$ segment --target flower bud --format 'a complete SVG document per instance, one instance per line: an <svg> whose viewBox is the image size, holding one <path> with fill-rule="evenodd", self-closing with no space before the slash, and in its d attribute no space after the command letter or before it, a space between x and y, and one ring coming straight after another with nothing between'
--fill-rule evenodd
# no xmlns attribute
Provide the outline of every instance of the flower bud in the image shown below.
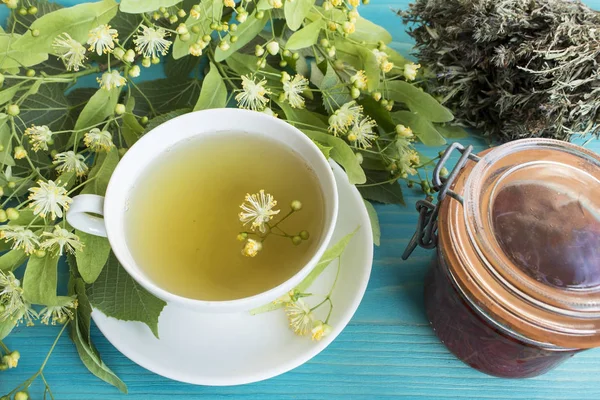
<svg viewBox="0 0 600 400"><path fill-rule="evenodd" d="M118 151L119 156L122 157L125 155L128 150L128 148L119 148Z"/></svg>
<svg viewBox="0 0 600 400"><path fill-rule="evenodd" d="M29 400L29 395L24 391L20 391L14 394L14 400Z"/></svg>
<svg viewBox="0 0 600 400"><path fill-rule="evenodd" d="M358 88L354 87L352 87L351 90L351 96L353 99L357 99L360 95L360 90Z"/></svg>
<svg viewBox="0 0 600 400"><path fill-rule="evenodd" d="M262 56L264 53L265 52L263 47L259 45L256 45L255 48L255 55L258 57Z"/></svg>
<svg viewBox="0 0 600 400"><path fill-rule="evenodd" d="M151 62L150 58L145 57L145 58L142 59L142 66L147 68L151 66Z"/></svg>
<svg viewBox="0 0 600 400"><path fill-rule="evenodd" d="M197 34L201 32L201 30L199 26L195 25L191 27L191 29L192 33Z"/></svg>
<svg viewBox="0 0 600 400"><path fill-rule="evenodd" d="M294 245L298 245L302 243L302 238L298 235L292 237L292 242Z"/></svg>
<svg viewBox="0 0 600 400"><path fill-rule="evenodd" d="M129 76L134 78L139 76L141 71L139 66L138 65L134 65L129 69L128 74Z"/></svg>
<svg viewBox="0 0 600 400"><path fill-rule="evenodd" d="M230 36L230 39L231 43L234 43L238 41L238 36L234 35Z"/></svg>
<svg viewBox="0 0 600 400"><path fill-rule="evenodd" d="M336 53L336 49L335 46L331 46L328 50L328 56L331 58L335 57Z"/></svg>
<svg viewBox="0 0 600 400"><path fill-rule="evenodd" d="M324 10L324 11L328 11L332 9L333 7L333 6L330 1L327 1L323 2L322 6Z"/></svg>
<svg viewBox="0 0 600 400"><path fill-rule="evenodd" d="M124 114L126 112L126 108L124 104L119 103L119 104L116 105L114 110L115 114L120 115Z"/></svg>
<svg viewBox="0 0 600 400"><path fill-rule="evenodd" d="M161 14L158 12L154 12L152 15L153 20L157 21L158 20L161 18Z"/></svg>
<svg viewBox="0 0 600 400"><path fill-rule="evenodd" d="M190 33L187 33L179 35L180 40L184 42L189 41L191 37Z"/></svg>
<svg viewBox="0 0 600 400"><path fill-rule="evenodd" d="M169 18L169 22L172 24L177 22L178 21L178 17L175 15L171 15Z"/></svg>
<svg viewBox="0 0 600 400"><path fill-rule="evenodd" d="M35 254L36 257L41 258L45 257L46 253L46 251L41 249L37 249L39 250L36 250L34 254Z"/></svg>
<svg viewBox="0 0 600 400"><path fill-rule="evenodd" d="M221 40L219 44L219 49L223 51L227 51L230 47L229 43L227 41L223 40Z"/></svg>
<svg viewBox="0 0 600 400"><path fill-rule="evenodd" d="M264 18L264 11L258 11L255 15L257 19L261 19Z"/></svg>
<svg viewBox="0 0 600 400"><path fill-rule="evenodd" d="M123 57L123 60L127 62L131 63L135 61L135 53L132 49L128 49L125 53Z"/></svg>
<svg viewBox="0 0 600 400"><path fill-rule="evenodd" d="M124 50L121 48L118 47L114 49L113 54L117 59L121 60L125 54L125 50Z"/></svg>
<svg viewBox="0 0 600 400"><path fill-rule="evenodd" d="M218 24L216 22L212 22L209 26L211 30L216 30L218 28Z"/></svg>
<svg viewBox="0 0 600 400"><path fill-rule="evenodd" d="M279 62L279 66L283 68L287 66L288 64L286 60L282 60Z"/></svg>
<svg viewBox="0 0 600 400"><path fill-rule="evenodd" d="M27 155L27 151L25 150L23 146L18 146L14 148L14 155L13 155L15 159L22 159L26 157Z"/></svg>
<svg viewBox="0 0 600 400"><path fill-rule="evenodd" d="M156 56L153 56L151 60L151 63L154 64L159 64L160 62L160 58Z"/></svg>
<svg viewBox="0 0 600 400"><path fill-rule="evenodd" d="M167 12L167 11L166 7L163 6L158 9L160 13L164 13L163 14Z"/></svg>
<svg viewBox="0 0 600 400"><path fill-rule="evenodd" d="M180 23L176 29L176 33L180 35L182 35L189 32L187 27L185 23Z"/></svg>
<svg viewBox="0 0 600 400"><path fill-rule="evenodd" d="M246 21L248 16L248 12L244 11L245 12L238 13L236 16L236 20L241 23L245 22Z"/></svg>
<svg viewBox="0 0 600 400"><path fill-rule="evenodd" d="M0 223L3 223L7 221L8 219L6 211L0 209Z"/></svg>
<svg viewBox="0 0 600 400"><path fill-rule="evenodd" d="M27 9L23 7L19 9L18 14L22 16L23 16L27 15Z"/></svg>
<svg viewBox="0 0 600 400"><path fill-rule="evenodd" d="M14 208L8 208L6 211L7 216L10 221L14 221L18 219L20 215L19 211L18 211Z"/></svg>
<svg viewBox="0 0 600 400"><path fill-rule="evenodd" d="M335 22L331 21L329 21L328 24L328 29L331 31L337 31L337 24Z"/></svg>
<svg viewBox="0 0 600 400"><path fill-rule="evenodd" d="M292 55L291 51L286 49L282 52L282 55L287 58L291 57Z"/></svg>
<svg viewBox="0 0 600 400"><path fill-rule="evenodd" d="M380 101L382 97L382 94L379 92L375 92L372 94L372 98L376 101Z"/></svg>
<svg viewBox="0 0 600 400"><path fill-rule="evenodd" d="M330 45L330 43L328 39L324 38L320 40L320 45L323 47L328 48Z"/></svg>
<svg viewBox="0 0 600 400"><path fill-rule="evenodd" d="M302 239L303 240L308 240L310 236L308 231L304 230L300 232L299 235Z"/></svg>
<svg viewBox="0 0 600 400"><path fill-rule="evenodd" d="M290 206L293 211L298 211L302 209L302 203L299 201L297 200L295 200L291 202Z"/></svg>
<svg viewBox="0 0 600 400"><path fill-rule="evenodd" d="M146 125L147 124L149 120L147 116L145 116L140 119L140 123L143 125Z"/></svg>
<svg viewBox="0 0 600 400"><path fill-rule="evenodd" d="M238 25L234 23L231 23L229 26L230 31L235 32L237 31L238 27Z"/></svg>
<svg viewBox="0 0 600 400"><path fill-rule="evenodd" d="M395 130L398 137L405 138L410 138L414 136L412 131L410 127L407 127L401 124L397 125L396 124Z"/></svg>
<svg viewBox="0 0 600 400"><path fill-rule="evenodd" d="M7 114L11 116L16 116L20 114L20 109L18 105L16 104L11 104L7 106L6 111L7 109Z"/></svg>
<svg viewBox="0 0 600 400"><path fill-rule="evenodd" d="M34 37L39 37L40 33L39 29L34 29L32 30L31 31L31 35Z"/></svg>
<svg viewBox="0 0 600 400"><path fill-rule="evenodd" d="M181 18L185 17L186 15L186 14L185 10L181 9L180 8L177 12L177 15Z"/></svg>
<svg viewBox="0 0 600 400"><path fill-rule="evenodd" d="M11 181L7 183L7 187L10 189L14 189L16 186L16 182L12 181Z"/></svg>
<svg viewBox="0 0 600 400"><path fill-rule="evenodd" d="M268 43L266 47L267 51L272 55L277 55L279 51L279 43L275 41L271 41L273 42Z"/></svg>

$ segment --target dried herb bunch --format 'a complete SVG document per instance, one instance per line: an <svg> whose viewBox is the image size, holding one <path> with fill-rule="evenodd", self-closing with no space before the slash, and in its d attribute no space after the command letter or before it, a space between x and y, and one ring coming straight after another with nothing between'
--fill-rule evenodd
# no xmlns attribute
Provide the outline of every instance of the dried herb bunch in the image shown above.
<svg viewBox="0 0 600 400"><path fill-rule="evenodd" d="M409 34L416 40L417 54L422 64L428 66L437 79L432 79L433 90L443 98L443 103L454 111L457 119L479 129L494 140L504 141L528 137L546 137L566 140L573 134L584 133L598 135L600 131L599 121L600 97L600 13L589 8L578 1L560 0L418 0L406 10L398 12L406 23L415 23Z"/></svg>

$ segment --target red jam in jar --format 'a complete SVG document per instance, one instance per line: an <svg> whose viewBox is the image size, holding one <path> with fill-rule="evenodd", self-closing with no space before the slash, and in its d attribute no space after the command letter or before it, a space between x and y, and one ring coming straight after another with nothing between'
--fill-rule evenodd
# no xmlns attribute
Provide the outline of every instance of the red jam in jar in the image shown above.
<svg viewBox="0 0 600 400"><path fill-rule="evenodd" d="M552 140L529 139L512 142L482 153L478 161L469 161L454 178L451 189L460 196L443 198L439 204L437 256L425 281L425 304L428 317L437 335L450 351L468 365L490 375L512 378L533 377L547 372L576 353L586 349L600 346L600 159L596 154L572 144Z"/></svg>

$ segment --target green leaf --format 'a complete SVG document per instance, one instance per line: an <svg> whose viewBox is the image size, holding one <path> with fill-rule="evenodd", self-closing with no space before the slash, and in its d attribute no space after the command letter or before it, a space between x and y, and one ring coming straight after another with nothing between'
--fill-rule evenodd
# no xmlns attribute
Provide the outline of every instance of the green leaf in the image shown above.
<svg viewBox="0 0 600 400"><path fill-rule="evenodd" d="M420 139L422 143L428 146L439 146L443 145L447 142L440 134L432 123L418 114L408 111L398 111L391 114L393 119L396 123L405 125L410 127L415 135Z"/></svg>
<svg viewBox="0 0 600 400"><path fill-rule="evenodd" d="M83 363L89 371L97 377L110 384L116 387L123 393L127 393L127 386L106 366L99 356L98 352L94 346L81 330L79 321L80 317L78 312L75 316L74 320L70 322L70 335L71 339L75 345L80 358Z"/></svg>
<svg viewBox="0 0 600 400"><path fill-rule="evenodd" d="M149 120L149 122L145 129L145 134L163 123L181 115L185 114L190 112L192 110L185 108L187 109L181 109L172 111Z"/></svg>
<svg viewBox="0 0 600 400"><path fill-rule="evenodd" d="M54 305L57 299L57 268L59 255L48 251L44 257L31 256L27 264L24 276L23 289L23 294L26 299L33 304L46 305Z"/></svg>
<svg viewBox="0 0 600 400"><path fill-rule="evenodd" d="M119 35L119 38L127 38L137 30L139 25L143 20L143 16L139 14L131 14L122 12L118 12L116 16L110 21L110 26L118 31Z"/></svg>
<svg viewBox="0 0 600 400"><path fill-rule="evenodd" d="M106 238L88 234L77 230L76 233L84 245L83 251L76 252L76 258L78 270L81 276L86 283L91 284L97 279L108 260L111 248L110 244Z"/></svg>
<svg viewBox="0 0 600 400"><path fill-rule="evenodd" d="M165 74L168 78L180 79L184 78L189 77L191 72L196 69L201 59L200 57L193 56L189 55L179 59L175 59L171 57L167 58L164 64L164 68Z"/></svg>
<svg viewBox="0 0 600 400"><path fill-rule="evenodd" d="M373 237L373 242L376 246L380 246L380 236L381 238L380 226L378 216L375 209L371 203L366 200L363 200L368 213L371 225Z"/></svg>
<svg viewBox="0 0 600 400"><path fill-rule="evenodd" d="M6 318L5 320L1 321L0 322L0 340L2 340L9 335L12 331L16 324L16 319L10 318Z"/></svg>
<svg viewBox="0 0 600 400"><path fill-rule="evenodd" d="M189 55L189 46L197 41L202 35L211 33L210 25L213 21L217 22L220 21L223 8L223 0L204 0L199 4L202 10L200 19L196 19L190 16L186 19L185 23L188 28L190 36L189 40L184 42L177 36L173 45L173 58L178 59L183 57ZM194 33L191 28L197 26L200 28L198 33ZM212 18L207 17L212 14Z"/></svg>
<svg viewBox="0 0 600 400"><path fill-rule="evenodd" d="M95 94L90 99L81 112L75 124L74 131L89 130L91 127L104 121L108 116L113 114L115 107L118 102L120 92L120 88L115 88L108 90L102 88L97 90Z"/></svg>
<svg viewBox="0 0 600 400"><path fill-rule="evenodd" d="M87 185L86 184L81 192L83 194L91 194L104 195L111 176L118 163L119 159L117 148L113 148L102 157L99 157L95 165L90 172Z"/></svg>
<svg viewBox="0 0 600 400"><path fill-rule="evenodd" d="M333 149L333 147L324 145L317 141L314 141L313 139L313 143L317 146L324 156L328 159L330 158L330 154Z"/></svg>
<svg viewBox="0 0 600 400"><path fill-rule="evenodd" d="M367 184L372 186L359 186L357 187L363 198L385 204L398 204L405 205L405 204L401 187L398 181L394 181L390 183L386 183L389 179L389 172L385 171L369 171L366 183ZM380 182L381 184L373 185Z"/></svg>
<svg viewBox="0 0 600 400"><path fill-rule="evenodd" d="M11 35L6 35L0 36L0 70L6 70L18 67L29 67L40 63L48 59L48 52L31 50L26 47L13 47L15 43L18 43L23 37L17 34ZM30 34L24 37L32 37Z"/></svg>
<svg viewBox="0 0 600 400"><path fill-rule="evenodd" d="M331 65L327 67L327 71L325 75L322 74L313 61L312 64L310 81L318 87L322 92L324 106L329 114L331 114L345 103L352 101L352 98L349 91L345 86Z"/></svg>
<svg viewBox="0 0 600 400"><path fill-rule="evenodd" d="M259 0L256 6L256 8L260 11L265 11L270 10L274 7L270 4L269 0Z"/></svg>
<svg viewBox="0 0 600 400"><path fill-rule="evenodd" d="M123 114L122 133L123 137L128 147L130 147L142 136L144 132L144 128L138 121L135 115L132 114L135 107L135 98L131 96L127 99L126 107L126 111L124 115Z"/></svg>
<svg viewBox="0 0 600 400"><path fill-rule="evenodd" d="M315 0L296 0L290 1L288 0L284 2L284 12L287 25L290 29L294 31L298 30L304 21L312 7L315 3Z"/></svg>
<svg viewBox="0 0 600 400"><path fill-rule="evenodd" d="M379 86L380 82L380 70L379 65L375 56L372 51L363 47L359 47L358 54L364 70L367 77L367 86L369 93L377 90Z"/></svg>
<svg viewBox="0 0 600 400"><path fill-rule="evenodd" d="M5 116L4 118L0 118L0 143L3 147L3 149L0 153L0 164L11 166L15 166L15 162L11 155L12 149L12 139L11 130L8 124L8 120ZM6 116L6 114L3 115Z"/></svg>
<svg viewBox="0 0 600 400"><path fill-rule="evenodd" d="M244 54L238 52L233 54L225 60L225 63L235 72L240 75L248 75L257 72L259 68L256 65L256 57L252 55ZM264 68L260 68L260 72L266 72L271 73L260 77L266 79L269 85L281 85L279 76L281 72L268 64ZM270 74L272 74L278 75L276 76Z"/></svg>
<svg viewBox="0 0 600 400"><path fill-rule="evenodd" d="M3 254L0 258L0 270L5 271L13 271L24 263L28 257L23 250L19 249L13 249Z"/></svg>
<svg viewBox="0 0 600 400"><path fill-rule="evenodd" d="M14 42L11 47L32 53L52 53L52 41L59 35L63 33L67 33L75 40L82 43L87 41L89 30L101 24L106 24L117 14L118 4L113 0L103 0L98 2L81 4L70 7L57 10L47 14L35 20L30 27L31 31L36 29L40 31L40 35L36 37L26 34Z"/></svg>
<svg viewBox="0 0 600 400"><path fill-rule="evenodd" d="M92 305L100 310L108 316L127 321L140 321L147 325L158 339L158 318L166 303L148 292L130 277L120 264L115 256L111 254L105 267L98 278L88 289L87 294Z"/></svg>
<svg viewBox="0 0 600 400"><path fill-rule="evenodd" d="M181 2L183 0L121 0L120 7L120 11L127 13L135 13L133 14L144 13L154 11L162 7L168 7L172 6Z"/></svg>
<svg viewBox="0 0 600 400"><path fill-rule="evenodd" d="M66 171L57 177L56 181L58 182L67 189L69 189L73 186L77 179L77 177L75 171Z"/></svg>
<svg viewBox="0 0 600 400"><path fill-rule="evenodd" d="M227 90L223 79L215 65L211 63L209 72L204 78L199 98L193 110L194 111L215 108L224 108L227 104Z"/></svg>
<svg viewBox="0 0 600 400"><path fill-rule="evenodd" d="M5 89L0 91L0 105L2 105L9 102L15 95L18 91L23 89L23 85L25 84L25 81L23 81L19 83L5 88ZM1 58L3 56L1 55L0 55Z"/></svg>
<svg viewBox="0 0 600 400"><path fill-rule="evenodd" d="M361 41L365 41L373 44L381 41L388 45L392 40L392 36L387 30L380 26L364 18L359 16L355 24L355 32L348 36L351 37L349 38Z"/></svg>
<svg viewBox="0 0 600 400"><path fill-rule="evenodd" d="M291 35L286 44L285 48L289 50L297 50L312 46L312 45L316 44L321 30L325 25L324 21L320 19L307 25L303 28L297 31ZM286 8L292 2L286 1Z"/></svg>
<svg viewBox="0 0 600 400"><path fill-rule="evenodd" d="M448 139L460 139L468 137L469 133L462 127L455 125L451 125L445 124L443 125L436 125L436 130L444 137Z"/></svg>
<svg viewBox="0 0 600 400"><path fill-rule="evenodd" d="M360 225L352 232L346 235L335 244L327 249L313 270L307 276L295 289L300 292L305 292L327 267L332 262L341 256L344 250L352 238L360 228Z"/></svg>
<svg viewBox="0 0 600 400"><path fill-rule="evenodd" d="M310 138L333 148L330 153L331 157L343 167L351 184L360 184L365 183L366 179L365 174L352 149L343 139L325 133L303 129L301 130Z"/></svg>
<svg viewBox="0 0 600 400"><path fill-rule="evenodd" d="M142 115L147 114L151 111L146 98L150 101L157 115L184 108L193 108L199 96L201 84L199 80L190 78L182 79L176 79L168 78L143 82L132 88L131 94L135 97L135 111L137 115ZM144 97L140 92L140 91L146 96Z"/></svg>
<svg viewBox="0 0 600 400"><path fill-rule="evenodd" d="M362 106L364 111L364 114L369 116L376 121L378 126L386 132L393 132L395 129L395 124L389 112L380 103L376 101L370 96L364 96L357 100L358 104Z"/></svg>
<svg viewBox="0 0 600 400"><path fill-rule="evenodd" d="M306 128L307 125L311 125L315 128L327 129L328 126L326 117L322 116L322 115L305 109L293 108L287 103L279 100L274 100L276 103L282 110L285 114L285 118L287 122L293 125L298 125L299 129Z"/></svg>
<svg viewBox="0 0 600 400"><path fill-rule="evenodd" d="M32 209L30 208L24 208L20 210L19 211L19 216L17 219L9 221L7 225L16 226L26 226L33 222L33 221L37 219L41 219L41 217L37 216L34 214Z"/></svg>
<svg viewBox="0 0 600 400"><path fill-rule="evenodd" d="M419 88L411 84L404 81L397 80L387 83L387 90L390 99L399 102L405 103L411 111L418 114L424 118L432 122L447 122L452 121L454 117L450 111L431 96Z"/></svg>
<svg viewBox="0 0 600 400"><path fill-rule="evenodd" d="M19 122L20 128L25 129L32 125L46 125L53 131L72 129L72 120L69 112L71 107L64 93L67 85L63 83L48 83L40 87L37 94L29 96L22 103L20 116L24 123Z"/></svg>
<svg viewBox="0 0 600 400"><path fill-rule="evenodd" d="M266 11L263 18L261 19L256 18L256 10L248 18L245 22L239 25L237 30L234 34L239 38L234 44L230 42L230 38L231 34L229 34L223 39L230 43L230 48L228 50L224 51L219 48L216 49L215 54L215 61L219 62L223 61L248 43L258 35L264 28L270 17L270 11Z"/></svg>

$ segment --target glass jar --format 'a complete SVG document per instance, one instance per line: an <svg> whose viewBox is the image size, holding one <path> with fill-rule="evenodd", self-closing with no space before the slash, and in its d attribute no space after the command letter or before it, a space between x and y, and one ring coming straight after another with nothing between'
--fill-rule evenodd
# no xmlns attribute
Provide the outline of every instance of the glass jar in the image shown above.
<svg viewBox="0 0 600 400"><path fill-rule="evenodd" d="M600 346L600 156L573 144L552 140L528 139L511 142L474 156L459 145L449 149L434 171L434 183L440 189L437 207L423 201L418 208L421 214L419 229L413 239L421 245L430 248L437 244L437 256L425 282L425 302L428 317L437 335L450 351L467 364L490 375L514 378L532 377L545 373L579 351ZM445 183L439 177L439 172L451 151L457 147L464 153Z"/></svg>

